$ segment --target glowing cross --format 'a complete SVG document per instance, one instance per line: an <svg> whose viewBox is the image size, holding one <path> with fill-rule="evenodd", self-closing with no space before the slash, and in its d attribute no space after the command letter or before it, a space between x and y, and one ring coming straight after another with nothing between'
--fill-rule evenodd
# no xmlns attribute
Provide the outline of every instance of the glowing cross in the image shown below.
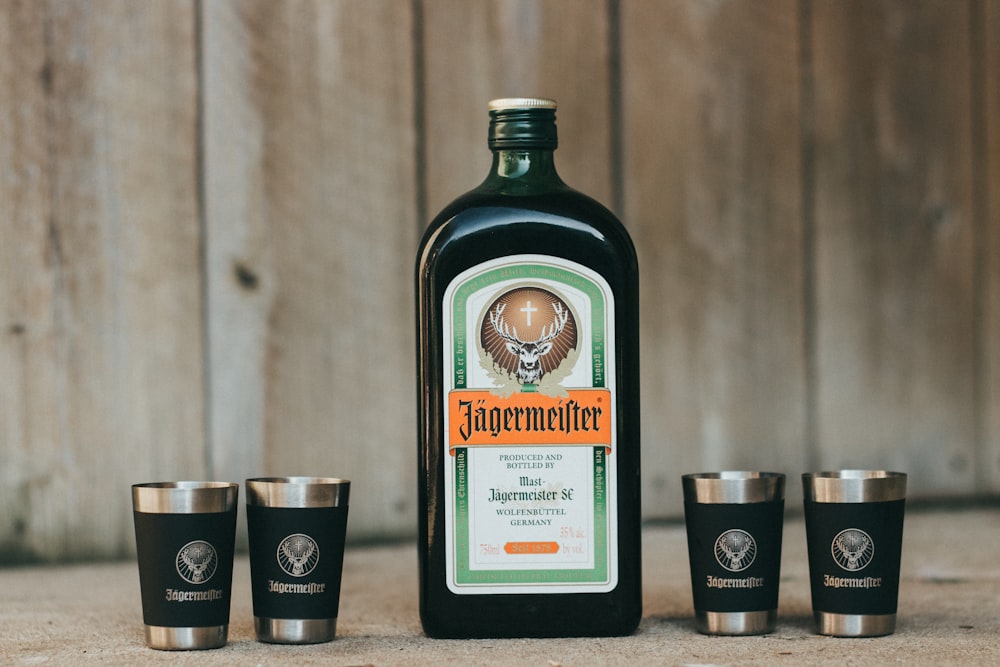
<svg viewBox="0 0 1000 667"><path fill-rule="evenodd" d="M539 311L537 307L532 307L530 300L528 300L525 307L521 308L520 311L526 314L526 325L531 327L531 313Z"/></svg>

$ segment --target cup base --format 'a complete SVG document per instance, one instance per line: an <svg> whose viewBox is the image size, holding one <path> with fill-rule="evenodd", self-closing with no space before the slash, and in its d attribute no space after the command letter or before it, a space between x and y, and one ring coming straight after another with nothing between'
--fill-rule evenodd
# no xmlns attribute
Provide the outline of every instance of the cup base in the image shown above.
<svg viewBox="0 0 1000 667"><path fill-rule="evenodd" d="M169 627L145 625L145 638L147 647L158 650L198 650L219 648L226 645L228 638L228 625L197 627Z"/></svg>
<svg viewBox="0 0 1000 667"><path fill-rule="evenodd" d="M716 612L696 611L696 622L698 631L704 634L717 635L753 635L766 634L774 631L776 620L776 610L766 610L764 611L725 612Z"/></svg>
<svg viewBox="0 0 1000 667"><path fill-rule="evenodd" d="M254 616L254 622L255 630L258 641L269 643L296 644L308 644L328 642L334 639L336 630L337 619L279 619Z"/></svg>
<svg viewBox="0 0 1000 667"><path fill-rule="evenodd" d="M818 634L839 637L874 637L892 634L895 630L896 614L873 615L869 614L843 614L815 611L814 616Z"/></svg>

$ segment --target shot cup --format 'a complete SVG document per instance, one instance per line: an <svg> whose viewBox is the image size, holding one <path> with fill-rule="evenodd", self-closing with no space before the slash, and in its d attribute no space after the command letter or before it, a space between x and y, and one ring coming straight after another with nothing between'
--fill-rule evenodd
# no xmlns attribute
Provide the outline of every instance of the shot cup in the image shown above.
<svg viewBox="0 0 1000 667"><path fill-rule="evenodd" d="M271 477L246 480L248 531L255 632L259 641L271 643L305 644L331 641L335 637L338 614L350 485L348 480L317 477Z"/></svg>
<svg viewBox="0 0 1000 667"><path fill-rule="evenodd" d="M716 635L752 635L772 632L775 626L778 596L784 503L785 475L780 473L743 471L727 471L684 475L682 479L691 576L697 629L702 633Z"/></svg>
<svg viewBox="0 0 1000 667"><path fill-rule="evenodd" d="M132 499L146 644L151 648L165 650L185 650L219 648L227 643L229 622L237 504L239 485L235 483L180 481L132 485Z"/></svg>
<svg viewBox="0 0 1000 667"><path fill-rule="evenodd" d="M866 637L892 634L895 629L899 583L906 484L907 474L887 471L844 470L803 474L804 502L812 603L818 634L845 637Z"/></svg>

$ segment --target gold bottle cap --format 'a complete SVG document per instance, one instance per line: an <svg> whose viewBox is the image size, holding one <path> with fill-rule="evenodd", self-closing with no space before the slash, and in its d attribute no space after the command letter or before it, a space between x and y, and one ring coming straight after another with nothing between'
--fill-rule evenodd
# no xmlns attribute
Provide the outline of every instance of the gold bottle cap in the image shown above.
<svg viewBox="0 0 1000 667"><path fill-rule="evenodd" d="M516 97L512 98L502 98L491 100L488 105L490 111L499 111L511 109L557 109L557 104L554 100L543 98L521 97Z"/></svg>

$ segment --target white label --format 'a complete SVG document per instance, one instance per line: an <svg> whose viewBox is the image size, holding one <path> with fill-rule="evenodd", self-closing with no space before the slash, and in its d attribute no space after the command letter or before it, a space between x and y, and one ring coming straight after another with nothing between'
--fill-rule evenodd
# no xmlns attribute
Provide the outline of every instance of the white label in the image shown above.
<svg viewBox="0 0 1000 667"><path fill-rule="evenodd" d="M445 404L446 561L448 588L458 594L511 593L596 593L612 591L617 584L617 515L614 359L614 303L610 287L598 273L572 262L550 256L519 255L486 262L460 274L447 288L443 305Z"/></svg>

